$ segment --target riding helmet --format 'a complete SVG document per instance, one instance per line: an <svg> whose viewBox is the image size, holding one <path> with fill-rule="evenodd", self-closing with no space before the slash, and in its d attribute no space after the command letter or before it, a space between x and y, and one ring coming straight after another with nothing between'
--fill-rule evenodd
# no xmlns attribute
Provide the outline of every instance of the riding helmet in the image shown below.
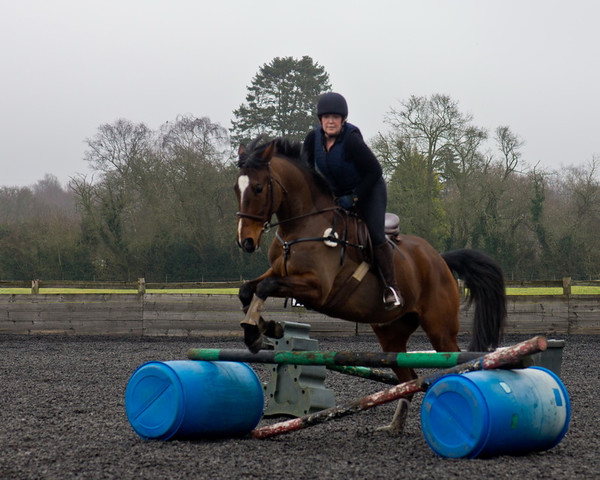
<svg viewBox="0 0 600 480"><path fill-rule="evenodd" d="M347 103L344 97L338 93L330 92L322 95L319 99L317 105L317 115L320 119L323 114L339 114L345 119L348 115L348 108Z"/></svg>

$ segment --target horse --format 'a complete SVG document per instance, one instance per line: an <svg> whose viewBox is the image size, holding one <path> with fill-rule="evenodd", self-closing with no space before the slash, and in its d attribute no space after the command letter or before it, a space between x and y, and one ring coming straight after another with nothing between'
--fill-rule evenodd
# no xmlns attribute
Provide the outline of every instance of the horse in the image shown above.
<svg viewBox="0 0 600 480"><path fill-rule="evenodd" d="M245 316L241 322L244 332L244 342L250 351L256 352L264 346L264 336L280 339L284 331L278 322L264 319L262 315L265 300L269 297L293 298L308 308L338 319L369 324L384 352L406 352L408 339L420 325L435 350L441 352L459 352L458 340L460 296L455 275L463 281L469 293L469 301L473 306L473 331L468 350L481 352L495 349L501 341L506 315L506 304L504 278L499 265L485 253L471 249L460 249L439 254L424 238L396 233L387 238L394 248L394 260L399 288L404 298L404 305L388 310L382 302L384 282L373 264L363 222L352 212L338 206L326 182L302 157L300 143L278 138L269 141L259 137L247 146L239 146L237 164L239 172L234 188L238 200L237 225L237 243L244 252L253 253L260 247L264 233L272 227L278 228L268 251L269 268L261 276L243 283L238 292ZM400 401L388 432L397 433L402 431L410 399ZM408 368L393 368L399 383L416 378L415 370Z"/></svg>

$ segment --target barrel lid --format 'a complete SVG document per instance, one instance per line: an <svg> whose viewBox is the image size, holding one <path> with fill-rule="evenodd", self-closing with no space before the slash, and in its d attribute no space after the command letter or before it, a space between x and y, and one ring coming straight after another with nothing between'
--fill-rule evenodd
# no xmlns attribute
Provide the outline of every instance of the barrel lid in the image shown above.
<svg viewBox="0 0 600 480"><path fill-rule="evenodd" d="M168 439L174 435L182 424L185 410L183 387L178 377L171 367L162 362L153 361L141 365L132 375L126 388L125 397L125 406L127 417L134 431L141 437L145 439Z"/></svg>
<svg viewBox="0 0 600 480"><path fill-rule="evenodd" d="M421 406L421 425L424 436L431 449L440 456L453 458L476 457L485 446L490 432L490 420L488 407L484 396L471 380L464 376L452 374L442 377L428 389Z"/></svg>

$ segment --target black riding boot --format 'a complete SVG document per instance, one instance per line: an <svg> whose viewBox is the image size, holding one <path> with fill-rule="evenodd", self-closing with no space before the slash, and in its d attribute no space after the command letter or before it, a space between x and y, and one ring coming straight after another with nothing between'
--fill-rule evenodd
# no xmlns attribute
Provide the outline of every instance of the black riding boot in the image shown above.
<svg viewBox="0 0 600 480"><path fill-rule="evenodd" d="M394 308L403 306L404 302L398 288L393 257L393 251L391 246L386 242L374 247L374 258L376 263L379 268L381 275L386 286L383 297L385 308L389 310Z"/></svg>

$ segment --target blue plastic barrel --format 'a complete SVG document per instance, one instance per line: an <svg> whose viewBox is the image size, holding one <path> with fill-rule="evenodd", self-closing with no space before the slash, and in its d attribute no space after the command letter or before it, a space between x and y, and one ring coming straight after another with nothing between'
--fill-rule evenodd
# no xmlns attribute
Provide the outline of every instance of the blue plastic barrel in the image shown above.
<svg viewBox="0 0 600 480"><path fill-rule="evenodd" d="M128 420L136 433L144 439L194 438L240 436L248 433L255 428L262 417L264 405L263 387L256 374L248 364L233 362L183 361L151 361L140 366L132 375L127 385L125 395L125 407Z"/></svg>
<svg viewBox="0 0 600 480"><path fill-rule="evenodd" d="M518 370L488 370L472 372L461 375L453 374L442 377L429 388L423 400L421 410L421 426L425 439L433 451L442 457L485 457L506 454L519 454L550 449L559 443L567 432L570 419L570 401L566 388L556 374L542 367L532 367Z"/></svg>

